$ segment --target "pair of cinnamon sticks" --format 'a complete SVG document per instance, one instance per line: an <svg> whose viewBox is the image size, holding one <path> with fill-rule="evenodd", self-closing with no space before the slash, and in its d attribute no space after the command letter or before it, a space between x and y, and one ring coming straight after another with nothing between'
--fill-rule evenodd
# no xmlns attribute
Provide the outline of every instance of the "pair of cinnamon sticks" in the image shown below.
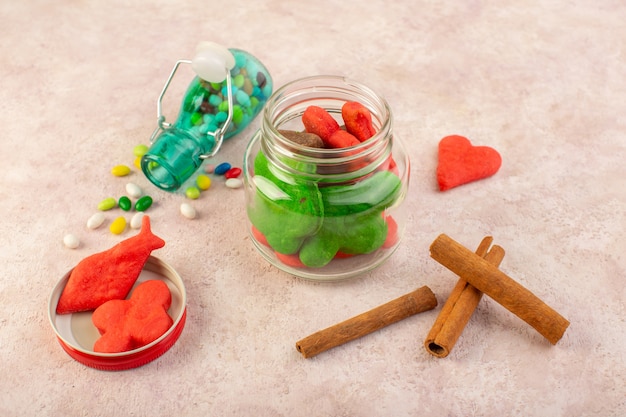
<svg viewBox="0 0 626 417"><path fill-rule="evenodd" d="M460 277L424 342L426 350L437 357L444 357L449 354L477 306L484 293L529 324L554 345L558 342L569 325L568 321L531 292L498 269L498 267L504 256L504 249L497 245L490 247L493 240L490 236L484 238L475 253L472 252L442 233L433 243L430 248L431 257L455 273ZM297 342L295 347L306 358L314 356L327 350L363 336L388 325L418 313L434 309L437 305L436 297L428 287L424 286L412 292L345 321L315 333Z"/></svg>

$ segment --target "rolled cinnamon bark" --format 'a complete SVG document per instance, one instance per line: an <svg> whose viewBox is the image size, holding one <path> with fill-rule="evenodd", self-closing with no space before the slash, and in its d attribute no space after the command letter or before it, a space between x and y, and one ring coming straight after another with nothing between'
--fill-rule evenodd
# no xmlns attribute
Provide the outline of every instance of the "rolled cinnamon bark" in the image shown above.
<svg viewBox="0 0 626 417"><path fill-rule="evenodd" d="M415 314L436 308L437 302L435 295L426 285L416 290L366 312L320 331L300 340L296 344L296 348L305 358L309 358L332 348L348 342L373 332Z"/></svg>
<svg viewBox="0 0 626 417"><path fill-rule="evenodd" d="M436 357L445 357L450 353L468 322L482 297L483 293L467 282L464 277L460 277L444 305L426 338L424 344L427 351ZM475 253L497 267L504 257L504 250L499 246L494 246L488 253L493 237L484 237Z"/></svg>
<svg viewBox="0 0 626 417"><path fill-rule="evenodd" d="M487 295L529 324L554 345L560 340L569 324L567 320L531 292L484 259L473 253L443 233L433 243L430 248L431 257L456 274L466 279L468 283Z"/></svg>

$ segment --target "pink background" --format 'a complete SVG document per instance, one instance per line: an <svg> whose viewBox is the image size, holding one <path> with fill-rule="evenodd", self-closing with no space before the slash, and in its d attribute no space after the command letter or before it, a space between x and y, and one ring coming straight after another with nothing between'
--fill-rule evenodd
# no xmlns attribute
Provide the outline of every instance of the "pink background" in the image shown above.
<svg viewBox="0 0 626 417"><path fill-rule="evenodd" d="M7 416L189 415L316 416L623 416L626 412L625 233L626 203L626 5L622 0L426 1L170 1L66 1L4 1L0 6L0 122L2 129L0 192L0 363L0 414ZM194 204L200 216L191 222L177 212L185 197L156 190L136 168L128 179L115 178L108 173L115 164L133 164L132 147L146 142L156 125L156 99L176 59L192 58L197 42L209 40L250 51L267 65L277 87L302 76L326 74L345 75L372 87L389 101L395 115L395 132L408 146L413 168L407 204L411 213L403 245L385 265L355 280L329 285L300 280L271 267L256 253L246 233L243 191L227 189L218 177ZM137 182L153 196L153 230L168 243L153 254L172 265L182 276L188 292L188 322L177 344L161 358L143 367L115 374L89 369L70 358L57 343L47 317L47 301L55 283L82 258L108 248L135 231L116 237L106 229L117 213L108 213L106 228L88 230L85 225L102 198L122 195L126 181ZM429 257L429 244L442 232L473 250L486 234L508 251L500 268L572 322L556 347L486 296L449 357L442 360L429 355L421 345L457 278ZM439 297L438 307L306 361L295 349L296 340L369 309L426 284ZM474 144L492 146L502 154L503 166L494 177L440 193L435 180L438 141L449 133L467 136ZM245 146L259 120L243 133L227 142L215 160L240 165ZM182 70L163 102L165 115L172 122L191 74ZM82 240L79 249L66 249L61 241L66 233L74 233Z"/></svg>

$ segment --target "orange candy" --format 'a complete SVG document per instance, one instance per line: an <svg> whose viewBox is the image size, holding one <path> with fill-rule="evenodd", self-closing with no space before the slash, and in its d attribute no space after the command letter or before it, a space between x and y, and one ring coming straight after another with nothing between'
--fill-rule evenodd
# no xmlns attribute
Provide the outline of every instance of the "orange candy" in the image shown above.
<svg viewBox="0 0 626 417"><path fill-rule="evenodd" d="M302 119L306 132L316 134L326 143L333 133L341 129L337 122L327 111L320 107L316 106L309 106L303 114Z"/></svg>
<svg viewBox="0 0 626 417"><path fill-rule="evenodd" d="M370 112L363 104L356 102L346 102L342 107L342 115L347 131L361 142L362 142L372 137L376 132L373 126Z"/></svg>

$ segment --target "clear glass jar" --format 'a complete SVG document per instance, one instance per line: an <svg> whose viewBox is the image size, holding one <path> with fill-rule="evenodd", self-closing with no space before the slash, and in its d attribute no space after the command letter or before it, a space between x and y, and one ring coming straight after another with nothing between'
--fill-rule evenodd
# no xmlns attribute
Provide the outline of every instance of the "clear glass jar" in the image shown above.
<svg viewBox="0 0 626 417"><path fill-rule="evenodd" d="M392 113L386 101L366 86L340 76L315 76L294 81L277 90L266 103L261 127L251 139L244 156L244 177L248 225L251 238L261 254L272 264L282 270L302 278L329 281L353 277L375 268L389 258L399 244L404 231L407 215L402 208L408 188L410 163L403 145L393 131ZM349 101L359 102L371 112L373 126L376 132L371 138L357 145L340 149L315 148L294 143L281 134L279 130L303 131L302 115L310 105L318 106L329 112L339 125L343 124L341 113L342 106Z"/></svg>

